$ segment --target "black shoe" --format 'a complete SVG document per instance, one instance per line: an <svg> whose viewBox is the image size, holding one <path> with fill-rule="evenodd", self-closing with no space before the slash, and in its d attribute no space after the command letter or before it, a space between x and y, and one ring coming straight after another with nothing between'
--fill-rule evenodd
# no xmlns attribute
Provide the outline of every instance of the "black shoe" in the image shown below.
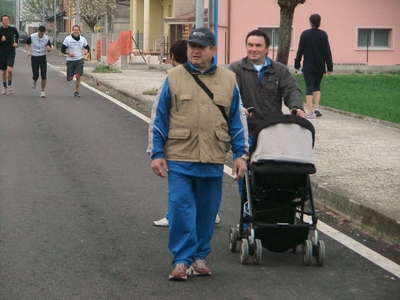
<svg viewBox="0 0 400 300"><path fill-rule="evenodd" d="M321 117L322 116L321 109L318 107L317 106L314 110L314 114L318 117Z"/></svg>
<svg viewBox="0 0 400 300"><path fill-rule="evenodd" d="M77 92L74 92L74 96L80 98L80 96L79 92L75 91Z"/></svg>

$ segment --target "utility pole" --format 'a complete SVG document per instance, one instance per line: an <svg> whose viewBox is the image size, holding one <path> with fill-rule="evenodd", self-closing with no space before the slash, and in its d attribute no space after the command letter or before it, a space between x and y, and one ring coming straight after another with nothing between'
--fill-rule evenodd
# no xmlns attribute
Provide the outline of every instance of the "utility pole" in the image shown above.
<svg viewBox="0 0 400 300"><path fill-rule="evenodd" d="M54 41L53 43L56 50L57 48L57 0L54 0Z"/></svg>
<svg viewBox="0 0 400 300"><path fill-rule="evenodd" d="M196 3L196 28L203 27L204 27L204 0L197 0Z"/></svg>
<svg viewBox="0 0 400 300"><path fill-rule="evenodd" d="M42 0L42 25L45 25L45 0Z"/></svg>
<svg viewBox="0 0 400 300"><path fill-rule="evenodd" d="M21 27L20 29L20 0L16 0L15 13L15 25L18 31L20 31Z"/></svg>
<svg viewBox="0 0 400 300"><path fill-rule="evenodd" d="M80 26L80 22L81 24L80 19L80 0L77 0L76 5L76 22L75 20L76 25Z"/></svg>

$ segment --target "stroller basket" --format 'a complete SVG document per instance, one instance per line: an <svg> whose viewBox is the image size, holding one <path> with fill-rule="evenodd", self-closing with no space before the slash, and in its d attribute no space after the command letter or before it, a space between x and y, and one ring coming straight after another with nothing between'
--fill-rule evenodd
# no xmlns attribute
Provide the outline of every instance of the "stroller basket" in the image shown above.
<svg viewBox="0 0 400 300"><path fill-rule="evenodd" d="M267 249L272 252L283 252L296 246L303 243L303 241L307 239L309 231L309 224L297 224L279 225L277 226L265 224L266 225L260 225L255 231L255 238L268 241L268 243L263 243L263 246Z"/></svg>

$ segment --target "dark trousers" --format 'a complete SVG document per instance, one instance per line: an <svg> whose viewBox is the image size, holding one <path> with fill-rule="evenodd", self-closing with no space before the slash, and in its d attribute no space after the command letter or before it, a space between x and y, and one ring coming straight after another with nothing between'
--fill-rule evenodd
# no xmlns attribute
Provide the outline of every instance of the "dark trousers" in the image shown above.
<svg viewBox="0 0 400 300"><path fill-rule="evenodd" d="M40 68L40 73L42 80L48 79L47 78L47 63L46 56L44 55L42 56L32 56L31 59L31 65L32 69L33 77L32 77L34 81L37 81L39 77L39 70Z"/></svg>
<svg viewBox="0 0 400 300"><path fill-rule="evenodd" d="M313 92L318 91L320 91L320 84L321 84L324 73L313 72L311 73L304 73L303 71L303 76L305 81L306 89L306 95L313 95Z"/></svg>

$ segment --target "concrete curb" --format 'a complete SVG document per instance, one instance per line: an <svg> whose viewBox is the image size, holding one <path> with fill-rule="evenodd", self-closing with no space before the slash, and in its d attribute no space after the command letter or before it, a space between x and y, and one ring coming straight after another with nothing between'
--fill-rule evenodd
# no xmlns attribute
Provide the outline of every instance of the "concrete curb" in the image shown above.
<svg viewBox="0 0 400 300"><path fill-rule="evenodd" d="M351 222L358 227L372 233L376 237L398 245L400 245L400 222L387 216L344 195L344 193L333 190L316 182L312 182L311 185L315 203L342 216L347 220Z"/></svg>
<svg viewBox="0 0 400 300"><path fill-rule="evenodd" d="M323 109L329 111L345 115L351 117L367 121L372 122L379 124L396 128L400 129L400 124L395 123L387 121L374 118L357 114L355 113L343 111L337 109L326 107L321 106Z"/></svg>
<svg viewBox="0 0 400 300"><path fill-rule="evenodd" d="M100 84L104 87L117 93L124 97L129 98L130 98L135 101L140 102L144 107L146 111L151 111L151 110L153 103L152 101L147 100L143 98L124 91L115 89L113 86L100 80L95 79L95 77L91 75L85 74L82 77L93 82Z"/></svg>

